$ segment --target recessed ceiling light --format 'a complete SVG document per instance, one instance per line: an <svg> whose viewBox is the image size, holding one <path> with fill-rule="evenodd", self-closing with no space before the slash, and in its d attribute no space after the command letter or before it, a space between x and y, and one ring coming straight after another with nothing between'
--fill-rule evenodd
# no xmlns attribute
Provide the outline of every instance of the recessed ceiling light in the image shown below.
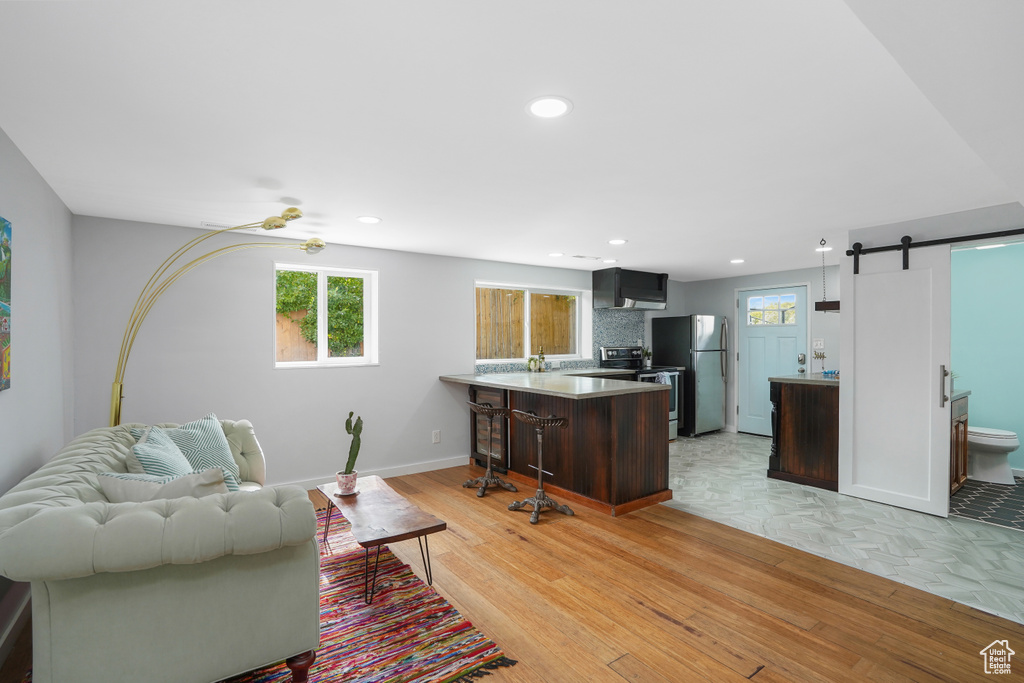
<svg viewBox="0 0 1024 683"><path fill-rule="evenodd" d="M991 245L983 245L974 247L979 250L990 249L1005 247L1005 244L995 244Z"/></svg>
<svg viewBox="0 0 1024 683"><path fill-rule="evenodd" d="M378 224L383 220L379 217L366 215L357 217L357 220L362 223L369 224Z"/></svg>
<svg viewBox="0 0 1024 683"><path fill-rule="evenodd" d="M735 264L739 264L744 263L744 259L733 259L729 261L731 262L729 263Z"/></svg>
<svg viewBox="0 0 1024 683"><path fill-rule="evenodd" d="M552 257L560 257L564 255L564 253L558 252L552 252L554 253L549 253L549 256Z"/></svg>
<svg viewBox="0 0 1024 683"><path fill-rule="evenodd" d="M572 103L568 99L558 96L544 96L530 101L528 105L528 111L535 116L542 118L555 118L563 116L569 113L572 109Z"/></svg>
<svg viewBox="0 0 1024 683"><path fill-rule="evenodd" d="M817 252L827 252L832 250L833 248L831 247L826 246L822 247L819 247L814 250Z"/></svg>
<svg viewBox="0 0 1024 683"><path fill-rule="evenodd" d="M624 239L613 239L608 242L611 245L622 245L628 242Z"/></svg>
<svg viewBox="0 0 1024 683"><path fill-rule="evenodd" d="M618 261L615 259L606 259L602 261L608 264L615 263Z"/></svg>

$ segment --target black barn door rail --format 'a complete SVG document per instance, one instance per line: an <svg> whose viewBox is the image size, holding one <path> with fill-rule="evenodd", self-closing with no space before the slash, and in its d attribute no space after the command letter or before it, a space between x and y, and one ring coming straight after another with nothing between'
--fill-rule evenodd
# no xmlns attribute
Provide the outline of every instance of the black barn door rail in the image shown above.
<svg viewBox="0 0 1024 683"><path fill-rule="evenodd" d="M854 243L851 248L846 251L846 256L853 256L853 274L859 274L859 260L862 255L888 251L902 251L903 261L903 270L909 269L909 252L910 248L942 245L997 238L1024 235L1024 228L1017 228L1008 230L978 234L914 242L911 237L906 235L901 238L900 244L865 248L861 242Z"/></svg>

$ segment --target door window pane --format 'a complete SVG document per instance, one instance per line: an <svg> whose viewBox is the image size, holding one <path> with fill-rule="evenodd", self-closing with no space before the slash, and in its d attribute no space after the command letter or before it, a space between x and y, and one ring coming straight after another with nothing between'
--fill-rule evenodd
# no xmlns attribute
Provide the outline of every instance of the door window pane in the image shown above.
<svg viewBox="0 0 1024 683"><path fill-rule="evenodd" d="M797 325L796 293L787 293L778 295L751 296L747 298L747 325Z"/></svg>

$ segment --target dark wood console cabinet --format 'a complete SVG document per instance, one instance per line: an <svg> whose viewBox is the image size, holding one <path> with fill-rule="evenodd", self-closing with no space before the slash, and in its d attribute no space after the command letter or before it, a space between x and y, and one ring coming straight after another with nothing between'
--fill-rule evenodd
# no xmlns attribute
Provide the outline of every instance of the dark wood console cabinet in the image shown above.
<svg viewBox="0 0 1024 683"><path fill-rule="evenodd" d="M772 406L772 442L767 477L774 478L834 491L838 491L839 397L838 381L770 381L770 398Z"/></svg>
<svg viewBox="0 0 1024 683"><path fill-rule="evenodd" d="M963 485L967 478L968 436L968 400L966 396L951 402L951 426L950 463L951 495L959 490Z"/></svg>

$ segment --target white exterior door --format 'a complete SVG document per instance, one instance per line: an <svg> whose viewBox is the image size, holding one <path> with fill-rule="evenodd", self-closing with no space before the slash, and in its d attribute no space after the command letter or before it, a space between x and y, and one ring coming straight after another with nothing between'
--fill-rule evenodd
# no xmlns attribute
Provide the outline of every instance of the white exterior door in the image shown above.
<svg viewBox="0 0 1024 683"><path fill-rule="evenodd" d="M946 245L911 249L908 270L902 270L902 255L899 251L870 254L860 257L860 273L854 276L852 258L844 259L841 266L842 278L839 489L841 493L946 517L949 497L950 411L946 379L941 376L941 366L950 367L950 247Z"/></svg>
<svg viewBox="0 0 1024 683"><path fill-rule="evenodd" d="M771 436L771 407L768 377L801 374L810 367L807 356L807 288L804 284L786 287L738 291L737 337L738 359L737 365L738 391L737 430L741 432Z"/></svg>

